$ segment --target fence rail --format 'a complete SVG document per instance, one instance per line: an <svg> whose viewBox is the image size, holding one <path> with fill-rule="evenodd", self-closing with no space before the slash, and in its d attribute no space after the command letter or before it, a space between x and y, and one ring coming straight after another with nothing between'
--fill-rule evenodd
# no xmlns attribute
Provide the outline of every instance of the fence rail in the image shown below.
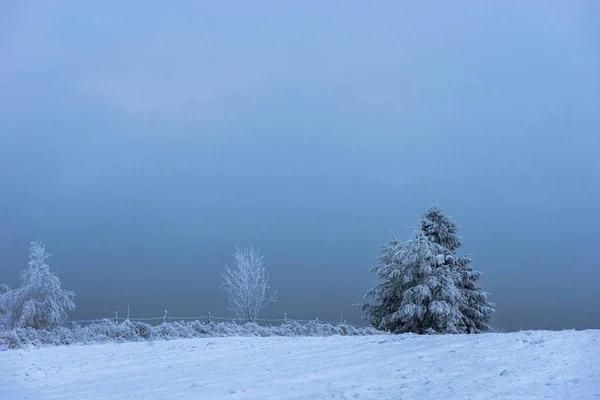
<svg viewBox="0 0 600 400"><path fill-rule="evenodd" d="M185 316L181 317L173 316L168 316L166 312L165 315L160 317L119 317L116 315L112 317L94 319L76 320L68 320L67 323L78 324L82 324L98 322L105 320L110 320L116 322L123 322L128 320L132 321L149 322L154 321L171 322L176 321L195 320L209 323L215 321L244 322L248 322L247 319L239 318L212 316L209 312L204 316ZM312 322L326 323L333 325L338 325L343 324L354 327L363 328L369 327L366 325L350 324L341 319L338 321L323 320L316 318L311 320L287 318L287 314L284 314L284 318L275 319L261 318L255 318L253 322L274 323L297 322L305 323Z"/></svg>

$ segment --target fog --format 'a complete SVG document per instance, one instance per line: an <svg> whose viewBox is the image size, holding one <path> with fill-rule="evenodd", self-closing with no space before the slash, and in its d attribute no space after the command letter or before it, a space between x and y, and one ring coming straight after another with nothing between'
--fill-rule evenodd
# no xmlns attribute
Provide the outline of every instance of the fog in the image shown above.
<svg viewBox="0 0 600 400"><path fill-rule="evenodd" d="M264 309L263 318L317 318L361 323L359 312L351 308L377 280L369 271L390 231L405 240L427 206L437 203L460 224L466 251L475 257L473 266L484 273L481 284L497 307L494 325L503 329L600 328L600 256L597 251L600 193L600 8L597 2L518 2L420 5L305 1L294 5L271 1L237 3L181 1L176 3L128 2L37 4L11 1L0 15L0 283L19 286L19 272L26 267L28 242L41 238L53 255L49 263L67 289L75 290L77 307L71 319L110 317L116 309L138 317L175 316L231 316L218 271L231 264L235 245L259 247L280 300Z"/></svg>

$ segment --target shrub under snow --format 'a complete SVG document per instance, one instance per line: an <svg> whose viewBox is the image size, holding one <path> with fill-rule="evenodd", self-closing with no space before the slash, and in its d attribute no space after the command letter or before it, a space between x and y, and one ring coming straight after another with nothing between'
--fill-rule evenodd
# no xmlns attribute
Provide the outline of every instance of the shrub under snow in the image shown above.
<svg viewBox="0 0 600 400"><path fill-rule="evenodd" d="M228 322L216 323L207 323L199 321L177 321L164 323L154 326L143 322L127 320L121 323L116 323L112 320L105 319L85 326L76 325L72 328L62 327L55 327L50 329L17 328L0 333L0 348L7 348L14 349L29 345L39 346L46 345L65 345L77 343L84 344L154 340L169 340L189 338L241 336L254 336L261 337L280 336L284 337L305 336L330 336L337 335L350 336L383 334L372 327L357 327L345 324L334 325L315 321L304 323L293 321L289 321L281 325L265 327L254 323L246 323L242 325Z"/></svg>

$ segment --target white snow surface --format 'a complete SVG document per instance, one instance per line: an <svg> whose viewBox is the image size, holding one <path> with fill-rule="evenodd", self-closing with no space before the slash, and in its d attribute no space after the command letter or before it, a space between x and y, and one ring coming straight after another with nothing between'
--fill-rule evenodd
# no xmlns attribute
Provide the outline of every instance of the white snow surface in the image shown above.
<svg viewBox="0 0 600 400"><path fill-rule="evenodd" d="M413 335L345 337L227 337L113 344L79 345L0 351L0 398L4 400L23 399L369 399L600 399L600 330L580 331L526 331L515 333L489 333L478 335L455 335L421 336Z"/></svg>

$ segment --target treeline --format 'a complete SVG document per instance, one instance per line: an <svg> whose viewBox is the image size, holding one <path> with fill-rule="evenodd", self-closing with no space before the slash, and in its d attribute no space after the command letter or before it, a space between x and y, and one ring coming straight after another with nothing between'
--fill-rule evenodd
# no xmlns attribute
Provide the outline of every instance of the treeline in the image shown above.
<svg viewBox="0 0 600 400"><path fill-rule="evenodd" d="M394 235L390 242L382 246L377 265L370 270L380 278L380 283L366 293L364 303L354 306L363 312L371 330L358 330L343 324L337 326L321 324L321 334L370 334L374 332L431 334L440 333L479 333L489 330L495 306L488 301L488 294L481 290L479 283L481 273L473 268L471 256L457 253L462 245L456 222L435 206L426 210L409 240L399 241ZM314 327L284 324L279 328L260 328L255 323L259 312L277 299L277 292L271 292L263 256L253 248L236 248L234 255L235 265L221 272L223 282L221 288L228 293L229 308L238 319L250 324L247 328L233 328L231 323L225 328L215 328L218 324L204 324L200 322L178 323L170 328L165 323L158 327L130 321L126 325L106 321L84 328L76 326L69 328L64 327L69 312L75 308L74 292L62 289L59 278L50 270L47 261L50 255L41 241L33 241L30 246L28 268L21 273L22 285L14 290L0 284L0 325L4 328L3 341L12 346L25 342L59 342L84 341L85 334L99 342L105 338L151 338L194 337L208 330L214 333L224 329L228 332L248 333L244 329L266 336L276 335L280 336L314 334ZM34 339L45 336L35 331L53 331L57 334L55 339ZM164 334L168 328L180 333Z"/></svg>

